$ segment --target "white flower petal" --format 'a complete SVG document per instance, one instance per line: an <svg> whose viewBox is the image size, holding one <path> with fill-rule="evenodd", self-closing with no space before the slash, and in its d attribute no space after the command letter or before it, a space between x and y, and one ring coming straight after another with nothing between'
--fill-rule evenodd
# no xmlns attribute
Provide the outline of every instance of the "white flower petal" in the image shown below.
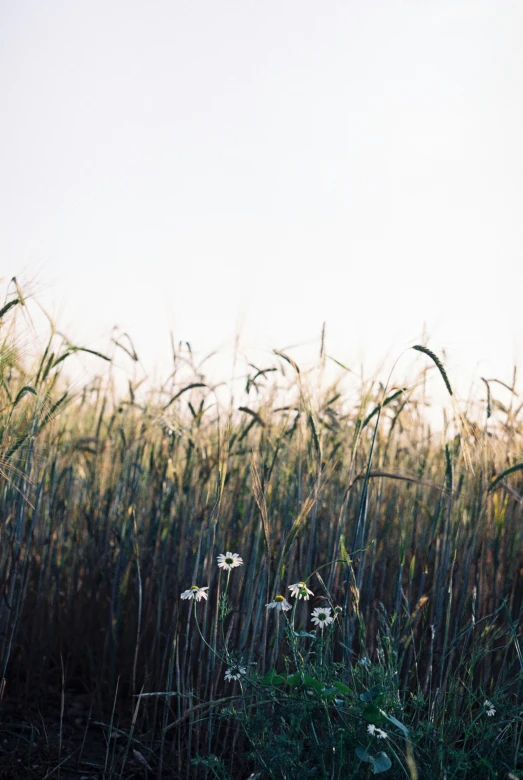
<svg viewBox="0 0 523 780"><path fill-rule="evenodd" d="M232 569L243 565L243 559L237 553L225 552L227 553L218 555L217 559L218 563L218 567L228 571L232 570Z"/></svg>
<svg viewBox="0 0 523 780"><path fill-rule="evenodd" d="M287 587L291 590L291 597L295 598L307 600L314 595L313 591L307 588L306 583L302 581L294 584Z"/></svg>
<svg viewBox="0 0 523 780"><path fill-rule="evenodd" d="M331 623L335 620L331 615L331 611L332 611L330 607L320 607L315 609L311 614L311 621L321 628Z"/></svg>
<svg viewBox="0 0 523 780"><path fill-rule="evenodd" d="M275 609L278 611L287 611L293 608L291 606L284 597L277 597L275 600L267 604L266 603L266 608L271 609Z"/></svg>
<svg viewBox="0 0 523 780"><path fill-rule="evenodd" d="M224 677L225 681L234 681L242 679L246 675L247 671L246 667L240 666L234 666L227 669Z"/></svg>
<svg viewBox="0 0 523 780"><path fill-rule="evenodd" d="M194 585L189 589L185 591L181 594L181 599L190 599L194 600L199 601L203 598L203 599L207 600L208 596L206 592L209 586L201 587Z"/></svg>
<svg viewBox="0 0 523 780"><path fill-rule="evenodd" d="M383 730L378 728L374 725L370 724L367 728L369 735L374 736L379 739L384 739L388 738L388 734L384 731Z"/></svg>

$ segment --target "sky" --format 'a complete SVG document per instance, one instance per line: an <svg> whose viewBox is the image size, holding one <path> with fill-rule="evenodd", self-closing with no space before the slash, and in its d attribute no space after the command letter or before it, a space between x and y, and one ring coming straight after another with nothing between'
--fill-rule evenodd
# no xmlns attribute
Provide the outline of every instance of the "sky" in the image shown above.
<svg viewBox="0 0 523 780"><path fill-rule="evenodd" d="M39 299L77 343L101 349L116 326L130 334L147 369L170 360L169 331L201 353L216 349L229 354L238 334L242 348L262 361L273 348L287 349L299 360L314 360L325 320L328 352L347 364L393 359L404 347L424 340L436 351L445 350L451 370L472 378L479 370L509 381L523 345L521 294L523 285L523 5L517 0L367 0L201 1L0 0L0 277L16 276L34 288Z"/></svg>

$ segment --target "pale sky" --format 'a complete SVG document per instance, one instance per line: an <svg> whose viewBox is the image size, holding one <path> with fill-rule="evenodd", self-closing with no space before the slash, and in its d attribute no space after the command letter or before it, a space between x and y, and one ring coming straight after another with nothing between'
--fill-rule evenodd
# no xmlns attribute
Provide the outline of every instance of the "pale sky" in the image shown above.
<svg viewBox="0 0 523 780"><path fill-rule="evenodd" d="M40 298L57 316L59 324L85 346L102 347L114 324L131 333L146 365L169 358L169 329L200 351L230 347L238 329L245 349L269 350L299 343L316 354L322 322L327 321L328 350L342 361L381 358L419 340L425 322L433 349L447 349L453 368L491 370L507 382L523 339L523 4L517 0L281 0L277 2L214 0L132 2L113 0L0 0L0 276L36 280Z"/></svg>

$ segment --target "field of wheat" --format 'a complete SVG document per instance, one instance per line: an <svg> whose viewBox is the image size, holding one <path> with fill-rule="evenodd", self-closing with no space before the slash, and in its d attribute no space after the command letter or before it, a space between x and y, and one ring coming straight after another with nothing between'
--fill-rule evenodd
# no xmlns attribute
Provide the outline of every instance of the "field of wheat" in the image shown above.
<svg viewBox="0 0 523 780"><path fill-rule="evenodd" d="M337 363L338 379L320 381L329 357L322 340L315 372L303 371L290 354L275 350L261 366L246 365L241 388L224 401L186 345L173 346L172 371L163 385L145 390L131 380L125 392L115 386L112 367L116 351L136 362L132 341L122 340L109 352L90 355L100 372L82 386L67 383L67 367L81 351L50 325L41 355L27 354L23 343L32 326L22 290L12 288L0 310L0 777L13 778L333 778L416 778L522 778L523 457L521 403L516 384L485 376L480 395L466 404L453 393L453 379L440 357L424 345L414 345L417 374L406 378L398 373L364 381ZM427 415L427 379L440 384L447 401L440 426Z"/></svg>

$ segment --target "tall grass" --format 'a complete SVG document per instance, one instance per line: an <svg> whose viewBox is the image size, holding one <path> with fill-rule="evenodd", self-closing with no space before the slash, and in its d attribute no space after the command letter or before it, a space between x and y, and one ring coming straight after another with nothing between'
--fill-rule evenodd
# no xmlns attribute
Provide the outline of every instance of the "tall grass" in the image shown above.
<svg viewBox="0 0 523 780"><path fill-rule="evenodd" d="M388 671L405 718L418 735L415 751L419 777L467 777L481 759L521 777L519 704L521 672L523 498L520 402L512 387L508 406L495 402L496 385L489 379L487 400L446 418L444 431L432 431L424 409L427 371L439 371L450 393L451 381L437 355L423 347L419 375L385 390L376 379L347 390L341 379L328 386L310 382L291 357L277 351L261 369L248 368L242 395L230 407L221 403L187 350L178 352L172 375L163 387L140 394L131 383L127 396L116 394L109 371L74 393L67 391L62 371L78 349L51 332L47 348L34 366L17 355L14 321L26 303L13 297L4 304L0 337L0 668L3 716L17 734L29 723L38 731L37 748L58 765L74 742L72 764L99 766L88 754L96 734L105 754L97 760L107 777L125 776L132 769L154 777L246 777L251 767L246 733L222 712L231 695L223 661L208 648L217 647L225 624L227 643L261 675L281 665L285 647L265 606L278 593L330 561L338 561L310 581L317 593L331 594L345 615L333 658L349 681L361 657ZM495 748L481 746L465 728L481 695L495 700L506 734ZM246 563L231 580L228 596L233 610L223 625L219 619L220 581L215 557L226 550L238 551ZM194 583L209 587L209 601L199 609L199 627L179 595ZM55 739L40 727L47 717L55 716ZM196 756L215 756L216 766L189 763ZM359 763L354 777L365 777L371 768ZM300 604L296 619L306 626L306 608ZM78 735L65 733L78 720Z"/></svg>

